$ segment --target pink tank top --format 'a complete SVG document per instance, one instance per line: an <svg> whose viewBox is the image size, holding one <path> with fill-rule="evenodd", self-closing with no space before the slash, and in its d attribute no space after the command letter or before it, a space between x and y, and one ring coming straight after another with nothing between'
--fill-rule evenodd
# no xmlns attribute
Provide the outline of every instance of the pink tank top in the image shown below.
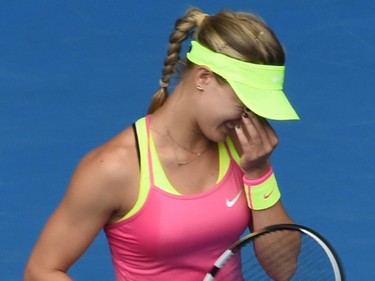
<svg viewBox="0 0 375 281"><path fill-rule="evenodd" d="M152 152L148 125L144 126L145 117L137 122L141 167L141 183L139 200L142 201L135 212L116 223L109 225L104 228L109 243L117 281L168 281L172 280L187 281L197 281L202 280L215 261L231 244L237 240L246 229L249 224L251 217L243 190L242 172L234 160L230 157L228 168L222 178L209 191L193 195L186 195L174 194L156 185L155 178L161 176L155 173L155 156ZM225 280L241 280L240 258L238 255L225 269L232 274L231 277L226 276ZM218 146L224 148L224 153L230 154L224 145ZM146 134L141 132L146 129Z"/></svg>

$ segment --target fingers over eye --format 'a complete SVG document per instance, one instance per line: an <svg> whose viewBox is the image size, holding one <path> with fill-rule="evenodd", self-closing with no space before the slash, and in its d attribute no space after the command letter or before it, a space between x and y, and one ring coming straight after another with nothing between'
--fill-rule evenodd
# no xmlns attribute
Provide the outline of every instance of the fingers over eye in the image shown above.
<svg viewBox="0 0 375 281"><path fill-rule="evenodd" d="M278 139L275 132L266 119L258 116L252 112L245 111L242 115L243 130L244 130L243 134L248 137L248 142L254 146L264 146L269 149L274 147L278 144Z"/></svg>

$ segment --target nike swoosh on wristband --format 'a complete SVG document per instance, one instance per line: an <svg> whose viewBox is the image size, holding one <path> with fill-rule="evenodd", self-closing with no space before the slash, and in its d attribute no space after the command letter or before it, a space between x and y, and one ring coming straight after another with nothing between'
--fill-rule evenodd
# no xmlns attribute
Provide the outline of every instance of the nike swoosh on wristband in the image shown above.
<svg viewBox="0 0 375 281"><path fill-rule="evenodd" d="M230 208L234 206L237 202L241 195L242 191L241 189L239 192L232 200L226 199L226 206Z"/></svg>
<svg viewBox="0 0 375 281"><path fill-rule="evenodd" d="M264 194L263 198L266 200L268 200L274 191L274 187L269 193Z"/></svg>

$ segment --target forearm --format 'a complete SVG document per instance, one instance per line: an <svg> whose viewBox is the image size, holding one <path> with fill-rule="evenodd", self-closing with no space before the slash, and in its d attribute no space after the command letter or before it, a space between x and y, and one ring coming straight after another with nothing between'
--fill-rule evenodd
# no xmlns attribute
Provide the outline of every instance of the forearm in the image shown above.
<svg viewBox="0 0 375 281"><path fill-rule="evenodd" d="M300 238L298 232L279 231L281 232L274 232L261 236L254 241L254 249L259 262L267 273L272 279L281 281L285 280L289 280L296 270L298 253L300 248ZM252 211L253 217L253 227L254 231L260 230L269 225L295 223L293 221L285 211L280 201L273 206L264 210Z"/></svg>
<svg viewBox="0 0 375 281"><path fill-rule="evenodd" d="M52 280L57 281L70 281L74 280L70 278L67 274L68 273L58 270L45 270L41 269L38 265L34 266L30 264L28 264L25 270L24 274L23 281L48 281Z"/></svg>

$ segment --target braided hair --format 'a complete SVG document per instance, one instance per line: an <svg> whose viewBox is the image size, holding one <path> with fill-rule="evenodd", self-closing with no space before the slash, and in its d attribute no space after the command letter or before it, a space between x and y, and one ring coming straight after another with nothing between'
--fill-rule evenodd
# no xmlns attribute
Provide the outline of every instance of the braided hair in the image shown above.
<svg viewBox="0 0 375 281"><path fill-rule="evenodd" d="M192 8L186 11L185 15L176 21L174 29L169 38L169 46L162 71L162 77L160 81L160 87L153 97L149 106L148 113L152 113L162 106L168 97L168 88L172 75L177 72L177 67L182 61L180 54L183 42L192 35L193 39L210 49L216 52L244 61L258 64L279 65L284 65L285 61L285 51L276 36L266 23L259 17L251 13L245 12L222 11L215 15L209 16L197 8ZM187 71L195 65L187 60L181 64L185 67L183 71ZM223 78L216 76L220 82L226 83Z"/></svg>

